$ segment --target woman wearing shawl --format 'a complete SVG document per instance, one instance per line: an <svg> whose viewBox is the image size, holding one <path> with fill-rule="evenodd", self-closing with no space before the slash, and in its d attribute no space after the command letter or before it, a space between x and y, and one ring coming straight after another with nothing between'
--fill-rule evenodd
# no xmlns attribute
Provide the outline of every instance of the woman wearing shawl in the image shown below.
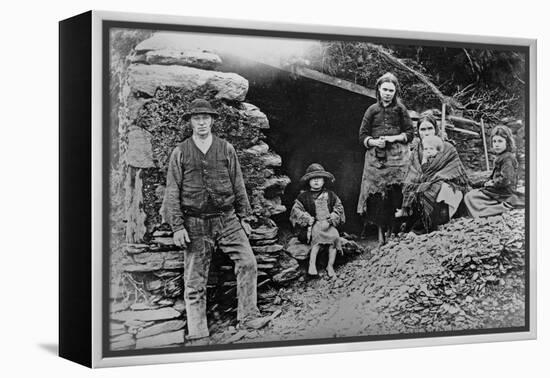
<svg viewBox="0 0 550 378"><path fill-rule="evenodd" d="M394 214L395 210L401 206L402 198L402 184L409 165L410 155L409 143L412 141L414 132L411 120L405 107L398 98L399 92L399 84L397 79L392 73L386 73L379 78L376 83L376 95L378 101L366 110L359 131L359 141L366 149L364 166L358 203L357 212L364 217L365 224L372 223L378 226L378 232L379 244L385 244L384 230L390 231L395 219Z"/></svg>
<svg viewBox="0 0 550 378"><path fill-rule="evenodd" d="M433 231L438 225L446 223L456 212L465 194L469 188L469 182L463 165L454 146L448 142L444 142L442 150L432 159L423 164L423 154L422 139L428 136L435 135L441 138L442 133L432 113L428 111L421 114L418 123L419 142L414 148L411 154L410 166L404 181L403 198L403 213L409 215L409 227L416 221L420 220L427 232Z"/></svg>

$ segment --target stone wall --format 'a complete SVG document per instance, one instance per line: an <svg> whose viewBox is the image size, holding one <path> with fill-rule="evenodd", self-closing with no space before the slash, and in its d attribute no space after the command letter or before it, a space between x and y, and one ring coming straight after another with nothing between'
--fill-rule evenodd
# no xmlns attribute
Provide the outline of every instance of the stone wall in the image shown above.
<svg viewBox="0 0 550 378"><path fill-rule="evenodd" d="M164 193L168 158L174 147L191 134L190 126L182 117L192 100L199 97L209 99L220 115L213 126L214 133L234 144L240 161L254 215L251 239L259 270L259 286L282 285L298 277L301 273L297 260L290 256L278 242L278 228L269 217L285 212L286 208L281 203L281 196L291 179L275 173L282 159L266 144L262 130L269 129L269 120L259 108L245 101L249 82L238 74L216 71L223 59L214 52L157 47L153 38L139 44L131 56L118 110L119 135L123 146L117 168L124 181L122 191L125 232L123 244L119 243L123 257L112 270L110 337L112 350L167 347L184 343L185 307L183 300L183 256L181 248L173 245L171 229L163 221L160 210ZM208 289L209 303L216 303L226 311L235 311L235 278L231 261L221 254L215 254L209 277Z"/></svg>

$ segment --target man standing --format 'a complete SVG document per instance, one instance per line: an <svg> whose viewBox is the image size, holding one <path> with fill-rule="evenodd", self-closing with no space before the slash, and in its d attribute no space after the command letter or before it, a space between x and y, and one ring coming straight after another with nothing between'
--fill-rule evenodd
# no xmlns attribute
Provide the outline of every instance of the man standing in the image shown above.
<svg viewBox="0 0 550 378"><path fill-rule="evenodd" d="M257 305L257 264L248 239L251 229L247 219L251 211L241 170L234 147L226 141L213 135L211 131L213 120L218 114L207 100L197 99L190 104L190 109L183 117L191 123L193 135L177 146L171 154L167 174L167 183L163 207L166 221L172 226L175 245L186 247L184 254L184 296L186 308L188 333L188 340L202 340L193 343L208 342L209 333L206 316L206 287L212 252L217 247L231 258L235 265L238 304L237 317L240 327L258 329L270 322L270 317L261 317Z"/></svg>

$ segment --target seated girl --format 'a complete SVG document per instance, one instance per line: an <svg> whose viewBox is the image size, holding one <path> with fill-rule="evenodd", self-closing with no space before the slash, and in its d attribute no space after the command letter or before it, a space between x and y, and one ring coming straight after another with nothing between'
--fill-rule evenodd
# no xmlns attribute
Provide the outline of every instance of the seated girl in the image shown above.
<svg viewBox="0 0 550 378"><path fill-rule="evenodd" d="M517 187L517 182L518 162L514 154L515 145L511 130L505 126L497 126L492 130L491 137L492 150L496 153L496 158L494 164L494 168L489 180L485 183L483 188L473 190L467 193L464 199L467 208L471 216L475 218L493 216L501 214L513 208L519 208L525 205L523 194L516 191Z"/></svg>
<svg viewBox="0 0 550 378"><path fill-rule="evenodd" d="M333 267L337 252L342 250L340 236L337 227L345 223L345 215L343 206L341 201L335 193L325 188L325 181L334 182L334 176L328 172L320 164L314 163L307 168L305 175L300 179L301 183L307 185L307 189L299 194L291 210L290 217L290 222L298 231L298 238L302 243L311 245L308 274L317 276L316 261L320 246L328 246L328 259L327 272L330 277L335 277L334 267Z"/></svg>

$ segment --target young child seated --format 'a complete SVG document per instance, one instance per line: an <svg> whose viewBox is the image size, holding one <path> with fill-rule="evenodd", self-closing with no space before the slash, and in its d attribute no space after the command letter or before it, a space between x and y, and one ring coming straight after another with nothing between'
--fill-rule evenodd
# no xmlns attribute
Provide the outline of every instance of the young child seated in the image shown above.
<svg viewBox="0 0 550 378"><path fill-rule="evenodd" d="M444 144L443 140L439 137L435 135L425 136L422 140L422 159L421 163L422 165L426 164L430 162L443 150ZM400 208L395 211L395 217L398 218L402 217L406 215L403 209Z"/></svg>
<svg viewBox="0 0 550 378"><path fill-rule="evenodd" d="M424 137L422 141L423 152L422 165L432 160L438 153L442 151L443 147L443 140L439 137L435 135L430 135Z"/></svg>
<svg viewBox="0 0 550 378"><path fill-rule="evenodd" d="M328 257L327 272L330 278L336 277L333 267L337 252L341 250L341 242L337 227L345 222L345 215L342 203L338 196L332 191L325 189L325 183L334 181L334 176L328 172L319 164L313 163L307 169L305 174L299 181L308 188L298 195L291 210L290 221L298 232L298 238L302 243L311 245L308 274L313 275L318 275L316 264L317 255L321 246L328 246Z"/></svg>
<svg viewBox="0 0 550 378"><path fill-rule="evenodd" d="M483 188L470 191L465 196L464 201L471 216L475 218L493 216L501 214L513 208L525 207L524 194L520 193L516 191L517 185L518 162L515 156L515 143L510 128L500 125L494 128L491 133L491 142L493 151L497 154L494 164L494 168L489 180L485 183Z"/></svg>

